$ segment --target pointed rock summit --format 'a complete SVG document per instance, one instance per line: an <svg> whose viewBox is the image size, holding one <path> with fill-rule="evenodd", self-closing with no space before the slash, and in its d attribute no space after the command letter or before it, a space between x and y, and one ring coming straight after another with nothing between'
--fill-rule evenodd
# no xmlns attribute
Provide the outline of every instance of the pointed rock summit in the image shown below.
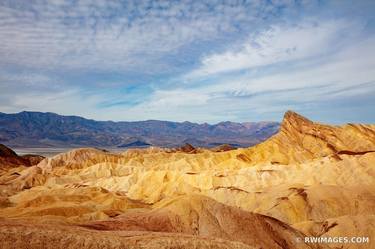
<svg viewBox="0 0 375 249"><path fill-rule="evenodd" d="M280 164L299 163L321 157L332 156L339 159L341 154L362 154L368 152L375 151L375 125L349 124L341 126L332 126L314 122L292 111L287 111L284 116L279 132L268 140L248 150L247 157L255 164L261 162L270 162L274 164Z"/></svg>
<svg viewBox="0 0 375 249"><path fill-rule="evenodd" d="M293 111L289 110L286 112L285 112L282 123L282 125L291 124L312 124L313 122L305 117Z"/></svg>

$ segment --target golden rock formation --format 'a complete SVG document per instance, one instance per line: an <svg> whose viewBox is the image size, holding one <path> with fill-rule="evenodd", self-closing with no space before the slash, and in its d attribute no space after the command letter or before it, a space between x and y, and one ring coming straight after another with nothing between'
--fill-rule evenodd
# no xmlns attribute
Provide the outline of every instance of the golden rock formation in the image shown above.
<svg viewBox="0 0 375 249"><path fill-rule="evenodd" d="M1 239L7 243L5 248L12 248L11 240L15 238L15 233L34 235L30 238L31 248L37 248L48 240L55 241L55 248L70 248L79 247L80 238L84 238L82 247L95 248L94 244L108 242L107 248L172 248L335 248L374 248L375 228L375 172L373 167L375 162L375 125L358 125L330 126L313 122L289 110L285 115L279 132L265 142L250 148L214 151L188 147L178 150L156 148L140 149L130 149L120 154L115 154L88 148L74 150L45 159L35 166L12 168L1 173L0 178L0 221ZM309 244L303 243L303 236L370 236L370 242L365 244ZM17 238L18 248L30 248L25 241ZM65 232L68 238L61 242Z"/></svg>

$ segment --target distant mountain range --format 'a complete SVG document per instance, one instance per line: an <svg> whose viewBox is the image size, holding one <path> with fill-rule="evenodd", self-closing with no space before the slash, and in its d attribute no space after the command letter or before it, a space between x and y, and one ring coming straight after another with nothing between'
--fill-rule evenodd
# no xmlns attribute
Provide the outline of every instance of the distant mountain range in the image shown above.
<svg viewBox="0 0 375 249"><path fill-rule="evenodd" d="M206 123L202 124L187 122L174 122L153 120L130 122L97 121L75 116L64 116L53 113L31 112L24 111L19 113L13 114L0 113L0 143L13 147L80 147L84 146L97 147L119 147L117 148L152 146L169 147L175 147L187 143L201 147L212 147L224 144L229 144L235 147L247 147L258 143L268 138L277 132L279 128L279 123L275 122L250 122L238 123L226 121L211 125Z"/></svg>

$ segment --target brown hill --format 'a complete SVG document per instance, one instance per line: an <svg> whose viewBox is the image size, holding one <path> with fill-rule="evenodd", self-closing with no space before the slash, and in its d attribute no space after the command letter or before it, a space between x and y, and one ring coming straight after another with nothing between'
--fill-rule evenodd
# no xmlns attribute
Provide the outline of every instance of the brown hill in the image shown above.
<svg viewBox="0 0 375 249"><path fill-rule="evenodd" d="M22 166L30 166L38 164L44 157L37 155L30 155L18 156L14 151L2 144L0 144L0 168L6 168Z"/></svg>
<svg viewBox="0 0 375 249"><path fill-rule="evenodd" d="M2 248L6 249L11 248L26 249L38 249L42 248L51 249L78 249L82 248L99 249L105 248L106 249L169 249L173 248L184 249L191 249L193 248L200 249L260 249L237 241L230 241L218 238L210 238L177 233L144 232L140 231L100 231L79 227L69 224L53 221L46 221L46 219L42 222L35 220L14 220L0 219L0 238Z"/></svg>
<svg viewBox="0 0 375 249"><path fill-rule="evenodd" d="M187 234L206 237L214 237L221 238L226 240L239 241L257 248L313 248L299 241L304 235L291 227L273 218L257 214L250 213L237 208L224 205L206 197L195 195L187 196L164 200L156 205L153 210L149 211L140 210L126 213L112 220L91 222L82 226L96 230L147 231L177 233Z"/></svg>

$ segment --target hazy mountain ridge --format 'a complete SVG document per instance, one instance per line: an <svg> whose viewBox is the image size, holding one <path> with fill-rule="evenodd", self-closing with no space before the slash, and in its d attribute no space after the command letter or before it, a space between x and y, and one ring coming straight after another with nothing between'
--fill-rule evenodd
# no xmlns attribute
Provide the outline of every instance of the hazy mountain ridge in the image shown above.
<svg viewBox="0 0 375 249"><path fill-rule="evenodd" d="M10 114L0 113L0 142L13 147L56 147L87 146L128 147L139 144L148 144L165 147L172 147L179 146L187 141L196 146L211 147L226 143L240 147L244 147L256 144L266 139L276 133L279 127L279 123L275 122L252 122L238 123L226 121L211 125L206 123L202 124L187 122L175 122L154 120L127 122L97 121L76 116L64 116L53 113L31 112L24 111L16 114Z"/></svg>

